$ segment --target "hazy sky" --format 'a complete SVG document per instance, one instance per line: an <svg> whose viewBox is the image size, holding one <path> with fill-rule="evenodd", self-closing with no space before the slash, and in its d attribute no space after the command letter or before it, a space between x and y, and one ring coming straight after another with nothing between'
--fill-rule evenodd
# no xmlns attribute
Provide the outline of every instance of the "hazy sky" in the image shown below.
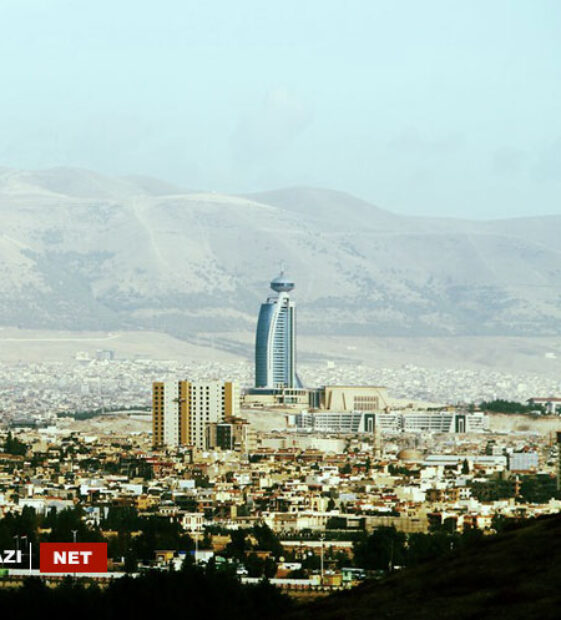
<svg viewBox="0 0 561 620"><path fill-rule="evenodd" d="M238 192L294 185L313 185L345 190L395 212L476 217L561 213L561 2L557 0L297 0L109 0L0 0L0 166L28 168L75 165L113 174L150 174L191 188Z"/></svg>

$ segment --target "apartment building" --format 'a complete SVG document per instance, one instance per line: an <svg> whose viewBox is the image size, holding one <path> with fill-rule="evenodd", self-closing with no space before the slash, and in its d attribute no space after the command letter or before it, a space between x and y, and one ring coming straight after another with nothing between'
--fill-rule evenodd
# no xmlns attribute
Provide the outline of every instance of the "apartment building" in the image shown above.
<svg viewBox="0 0 561 620"><path fill-rule="evenodd" d="M157 447L192 446L202 450L206 448L207 428L209 424L222 422L227 417L236 417L239 413L239 386L235 383L216 380L191 382L186 380L167 382L154 382L152 402L153 420L153 445Z"/></svg>

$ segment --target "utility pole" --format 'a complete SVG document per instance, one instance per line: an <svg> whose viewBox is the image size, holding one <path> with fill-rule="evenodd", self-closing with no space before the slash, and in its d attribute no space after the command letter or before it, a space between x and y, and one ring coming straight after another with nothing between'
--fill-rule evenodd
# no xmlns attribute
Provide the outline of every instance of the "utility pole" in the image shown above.
<svg viewBox="0 0 561 620"><path fill-rule="evenodd" d="M72 530L73 538L73 542L76 543L77 539L77 530ZM74 580L76 580L76 573L74 573Z"/></svg>
<svg viewBox="0 0 561 620"><path fill-rule="evenodd" d="M557 453L557 489L558 493L561 489L561 432L556 432Z"/></svg>
<svg viewBox="0 0 561 620"><path fill-rule="evenodd" d="M323 587L324 577L324 546L325 534L322 533L320 536L321 545L320 556L320 566L321 584Z"/></svg>
<svg viewBox="0 0 561 620"><path fill-rule="evenodd" d="M30 573L31 571L31 545L29 542L29 561ZM28 542L28 537L27 535L20 536L23 543L24 538L26 543ZM23 553L22 554L23 556Z"/></svg>

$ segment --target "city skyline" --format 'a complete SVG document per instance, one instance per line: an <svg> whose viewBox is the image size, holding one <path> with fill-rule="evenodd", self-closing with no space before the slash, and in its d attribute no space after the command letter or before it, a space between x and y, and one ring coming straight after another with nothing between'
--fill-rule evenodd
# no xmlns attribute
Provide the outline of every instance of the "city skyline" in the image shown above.
<svg viewBox="0 0 561 620"><path fill-rule="evenodd" d="M560 573L555 553L561 522L561 97L561 5L558 0L370 0L276 0L138 1L6 0L2 1L0 148L0 606L8 618L67 617L183 617L269 620L406 618L410 619L557 618Z"/></svg>

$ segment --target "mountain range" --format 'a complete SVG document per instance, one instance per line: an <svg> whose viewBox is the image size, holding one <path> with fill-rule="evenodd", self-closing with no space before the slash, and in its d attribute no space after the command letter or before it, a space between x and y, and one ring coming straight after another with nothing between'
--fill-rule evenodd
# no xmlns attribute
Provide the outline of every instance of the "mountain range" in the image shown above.
<svg viewBox="0 0 561 620"><path fill-rule="evenodd" d="M57 168L37 171L0 169L0 324L53 329L155 329L188 339L201 332L253 331L260 302L269 294L268 284L283 265L296 284L299 329L304 333L364 336L513 335L543 336L561 334L561 215L482 221L396 215L343 192L304 187L241 195L186 190L149 177L113 178L82 169Z"/></svg>

